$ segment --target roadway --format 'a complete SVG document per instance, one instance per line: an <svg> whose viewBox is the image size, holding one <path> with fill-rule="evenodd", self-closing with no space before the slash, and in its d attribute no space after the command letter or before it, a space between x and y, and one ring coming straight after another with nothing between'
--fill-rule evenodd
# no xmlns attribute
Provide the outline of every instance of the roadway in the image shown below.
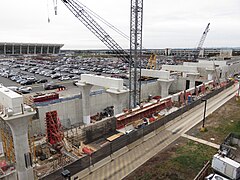
<svg viewBox="0 0 240 180"><path fill-rule="evenodd" d="M184 137L185 133L203 120L203 116L204 102L189 111L185 113L181 116L176 118L175 119L159 129L140 139L117 152L91 167L73 176L72 178L77 177L86 180L92 180L97 179L101 180L110 179L114 180L117 179L122 179L132 172L152 157L182 136ZM212 113L224 104L229 100L234 97L237 90L237 86L233 86L212 98L207 101L207 106L206 117Z"/></svg>

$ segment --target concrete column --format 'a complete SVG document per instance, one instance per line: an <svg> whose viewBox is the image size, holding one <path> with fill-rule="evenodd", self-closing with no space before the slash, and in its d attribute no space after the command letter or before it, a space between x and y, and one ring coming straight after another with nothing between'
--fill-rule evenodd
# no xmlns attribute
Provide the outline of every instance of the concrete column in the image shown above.
<svg viewBox="0 0 240 180"><path fill-rule="evenodd" d="M4 54L6 54L6 43L4 46Z"/></svg>
<svg viewBox="0 0 240 180"><path fill-rule="evenodd" d="M56 48L57 47L53 46L53 50L52 54L56 54L55 50Z"/></svg>
<svg viewBox="0 0 240 180"><path fill-rule="evenodd" d="M195 74L187 74L188 80L190 81L189 88L189 89L195 87L195 82L199 74L197 73Z"/></svg>
<svg viewBox="0 0 240 180"><path fill-rule="evenodd" d="M36 52L37 45L35 45L34 48L34 54L38 54Z"/></svg>
<svg viewBox="0 0 240 180"><path fill-rule="evenodd" d="M12 54L16 54L14 52L14 45L12 45Z"/></svg>
<svg viewBox="0 0 240 180"><path fill-rule="evenodd" d="M87 125L88 124L90 124L90 98L89 94L90 96L90 91L93 85L91 85L83 83L77 83L78 87L80 87L80 89L82 93L82 103L83 119L83 123Z"/></svg>
<svg viewBox="0 0 240 180"><path fill-rule="evenodd" d="M5 121L10 127L12 132L13 137L15 154L16 162L16 169L18 177L19 180L30 180L34 179L33 170L32 166L26 162L25 156L29 156L30 152L28 140L28 125L29 119L37 112L26 112L28 113L7 117L2 117Z"/></svg>
<svg viewBox="0 0 240 180"><path fill-rule="evenodd" d="M214 70L208 69L206 69L208 76L208 80L213 80L213 78Z"/></svg>
<svg viewBox="0 0 240 180"><path fill-rule="evenodd" d="M41 53L39 54L43 54L43 44L41 47Z"/></svg>
<svg viewBox="0 0 240 180"><path fill-rule="evenodd" d="M49 54L49 44L47 47L47 54Z"/></svg>
<svg viewBox="0 0 240 180"><path fill-rule="evenodd" d="M159 82L161 91L161 97L163 98L168 96L169 94L169 88L172 83L174 80L175 79L167 79L169 80L163 79L158 79L157 81Z"/></svg>
<svg viewBox="0 0 240 180"><path fill-rule="evenodd" d="M22 54L22 43L20 46L20 54Z"/></svg>
<svg viewBox="0 0 240 180"><path fill-rule="evenodd" d="M29 44L27 47L27 54L29 54Z"/></svg>
<svg viewBox="0 0 240 180"><path fill-rule="evenodd" d="M123 90L119 91L108 89L107 92L109 93L113 100L114 112L114 116L123 112L121 111L127 106L126 102L126 98L128 94L129 91L127 90ZM125 101L125 105L124 103Z"/></svg>

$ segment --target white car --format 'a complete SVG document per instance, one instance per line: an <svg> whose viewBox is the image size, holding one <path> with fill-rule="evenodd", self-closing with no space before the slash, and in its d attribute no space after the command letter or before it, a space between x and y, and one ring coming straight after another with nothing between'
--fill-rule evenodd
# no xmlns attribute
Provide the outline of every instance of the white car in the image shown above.
<svg viewBox="0 0 240 180"><path fill-rule="evenodd" d="M70 80L70 77L66 76L63 76L58 79L62 81L69 80Z"/></svg>
<svg viewBox="0 0 240 180"><path fill-rule="evenodd" d="M24 92L24 90L28 91L32 91L32 87L22 86L18 88L19 91L23 90Z"/></svg>

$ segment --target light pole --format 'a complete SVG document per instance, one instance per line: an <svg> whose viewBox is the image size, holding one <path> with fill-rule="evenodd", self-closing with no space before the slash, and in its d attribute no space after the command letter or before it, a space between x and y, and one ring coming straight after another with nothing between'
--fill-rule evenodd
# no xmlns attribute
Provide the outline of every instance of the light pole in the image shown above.
<svg viewBox="0 0 240 180"><path fill-rule="evenodd" d="M206 111L207 101L208 100L203 98L202 101L205 102L204 107L203 121L202 126L200 129L201 132L205 132L207 129L205 127Z"/></svg>

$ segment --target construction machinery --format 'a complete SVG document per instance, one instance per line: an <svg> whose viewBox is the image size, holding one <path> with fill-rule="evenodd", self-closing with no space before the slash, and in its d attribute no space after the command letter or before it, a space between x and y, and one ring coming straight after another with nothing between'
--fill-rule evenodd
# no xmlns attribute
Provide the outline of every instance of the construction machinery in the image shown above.
<svg viewBox="0 0 240 180"><path fill-rule="evenodd" d="M208 33L210 29L209 28L210 24L209 22L203 33L196 49L193 54L193 61L197 61L196 60L199 56L201 50L204 42Z"/></svg>
<svg viewBox="0 0 240 180"><path fill-rule="evenodd" d="M139 81L141 74L141 65L142 43L142 24L143 18L142 13L143 15L143 0L131 0L131 14L130 19L131 17L130 28L130 55L105 31L90 15L85 9L81 3L76 0L61 0L66 6L74 15L77 18L99 39L111 50L112 50L115 55L124 61L129 63L129 93L129 107L130 109L140 104L141 98L141 82Z"/></svg>
<svg viewBox="0 0 240 180"><path fill-rule="evenodd" d="M156 67L156 54L152 53L154 54L151 54L150 59L149 57L148 63L146 67L146 69L150 68L148 69L154 69L155 71Z"/></svg>

